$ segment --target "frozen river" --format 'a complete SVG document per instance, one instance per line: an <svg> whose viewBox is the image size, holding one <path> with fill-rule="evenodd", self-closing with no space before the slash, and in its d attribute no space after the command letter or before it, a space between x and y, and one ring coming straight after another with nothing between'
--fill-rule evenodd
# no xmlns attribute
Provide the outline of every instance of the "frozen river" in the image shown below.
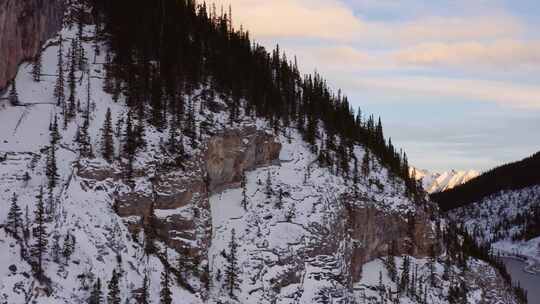
<svg viewBox="0 0 540 304"><path fill-rule="evenodd" d="M521 286L527 291L528 295L528 304L540 304L540 275L533 275L528 273L524 271L525 264L523 262L513 259L503 258L505 265L515 284L519 282Z"/></svg>

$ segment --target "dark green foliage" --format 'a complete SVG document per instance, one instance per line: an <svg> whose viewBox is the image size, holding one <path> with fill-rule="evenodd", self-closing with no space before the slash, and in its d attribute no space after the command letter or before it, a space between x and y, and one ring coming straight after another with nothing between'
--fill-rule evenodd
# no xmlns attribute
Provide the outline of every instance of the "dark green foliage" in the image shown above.
<svg viewBox="0 0 540 304"><path fill-rule="evenodd" d="M273 192L272 183L272 176L270 170L267 171L267 176L265 184L265 194L267 199L269 199L272 197L274 190Z"/></svg>
<svg viewBox="0 0 540 304"><path fill-rule="evenodd" d="M278 209L282 209L283 207L283 202L284 194L282 189L280 188L278 192L278 195L277 200L275 204L275 207Z"/></svg>
<svg viewBox="0 0 540 304"><path fill-rule="evenodd" d="M39 82L41 79L42 58L42 51L39 51L35 58L34 59L32 70L32 76L34 81Z"/></svg>
<svg viewBox="0 0 540 304"><path fill-rule="evenodd" d="M172 302L172 293L170 289L170 275L168 267L168 264L163 267L165 268L161 275L161 279L160 300L160 304L171 304Z"/></svg>
<svg viewBox="0 0 540 304"><path fill-rule="evenodd" d="M485 261L495 268L509 286L512 285L512 280L503 261L498 256L494 255L490 244L477 244L475 240L461 227L454 223L450 222L443 236L443 241L447 249L447 257L445 261L445 267L443 275L443 280L448 280L452 271L451 268L452 258L454 263L463 263L459 260L465 261L470 257ZM465 282L452 285L448 300L452 303L461 303L466 295L467 291ZM520 286L514 286L514 293L522 303L528 303L524 296L526 294Z"/></svg>
<svg viewBox="0 0 540 304"><path fill-rule="evenodd" d="M228 106L230 123L235 123L242 111L268 119L275 131L294 123L308 143L316 150L321 139L320 128L331 134L332 144L326 148L335 159L329 161L336 171L345 176L350 176L348 149L356 143L366 147L394 174L405 180L411 198L418 198L416 184L409 176L405 155L395 150L391 143L385 140L381 121L372 116L365 120L353 114L348 98L340 93L336 94L331 91L326 82L319 74L301 76L296 61L290 62L278 46L271 53L251 41L247 31L233 29L228 14L209 16L209 10L204 3L198 4L194 0L180 1L166 0L157 5L151 1L143 0L90 0L99 22L103 22L106 41L114 57L108 54L105 86L111 90L113 81L125 87L126 103L136 113L150 112L150 122L160 130L165 125L168 110L177 116L184 108L183 96L188 96L184 125L185 132L193 148L199 144L197 133L204 129L195 118L192 98L195 91L202 85L207 85L224 96ZM130 14L125 13L125 7L130 7Z"/></svg>
<svg viewBox="0 0 540 304"><path fill-rule="evenodd" d="M364 179L367 179L370 172L370 154L367 150L363 157L362 161L362 165L361 169Z"/></svg>
<svg viewBox="0 0 540 304"><path fill-rule="evenodd" d="M81 157L92 157L93 153L91 143L89 132L90 120L90 113L91 93L91 89L90 72L87 77L87 100L85 109L83 113L83 123L81 127L80 127L78 131L76 140L79 145L79 152Z"/></svg>
<svg viewBox="0 0 540 304"><path fill-rule="evenodd" d="M121 304L120 290L119 285L119 275L116 270L117 269L114 269L110 280L108 283L108 287L107 304Z"/></svg>
<svg viewBox="0 0 540 304"><path fill-rule="evenodd" d="M35 213L35 226L33 230L33 234L35 241L32 248L32 254L35 260L36 264L35 270L38 277L42 277L43 273L43 258L47 251L48 238L48 234L45 223L46 219L44 201L44 192L42 186L38 195L37 196L37 201Z"/></svg>
<svg viewBox="0 0 540 304"><path fill-rule="evenodd" d="M70 63L68 77L68 85L69 93L67 109L65 121L69 121L75 116L76 106L76 74L75 76L77 66L76 49L76 42L74 38L72 41L71 48L69 52L70 53L69 60L70 58Z"/></svg>
<svg viewBox="0 0 540 304"><path fill-rule="evenodd" d="M63 40L61 36L59 37L60 42L58 51L57 56L57 76L55 85L54 90L54 95L56 99L56 105L61 107L65 113L65 94L64 87L65 83L63 61Z"/></svg>
<svg viewBox="0 0 540 304"><path fill-rule="evenodd" d="M145 252L149 255L155 253L157 249L155 243L157 236L156 229L157 219L154 212L154 203L152 203L150 208L149 214L147 218L143 219L143 225L145 236L145 242L144 246Z"/></svg>
<svg viewBox="0 0 540 304"><path fill-rule="evenodd" d="M12 106L18 106L20 103L16 87L16 82L14 78L11 83L10 89L9 93L8 98L9 101Z"/></svg>
<svg viewBox="0 0 540 304"><path fill-rule="evenodd" d="M75 248L75 237L69 233L65 236L62 249L62 254L66 261L66 262L69 261L69 260L71 256L74 252Z"/></svg>
<svg viewBox="0 0 540 304"><path fill-rule="evenodd" d="M246 212L249 201L247 195L247 184L245 172L243 172L242 175L241 179L242 197L241 205Z"/></svg>
<svg viewBox="0 0 540 304"><path fill-rule="evenodd" d="M232 298L236 298L235 293L239 289L239 285L241 281L239 274L238 259L238 246L236 238L236 233L234 228L231 233L231 239L229 243L229 252L226 256L227 262L224 273L225 273L225 284L228 295Z"/></svg>
<svg viewBox="0 0 540 304"><path fill-rule="evenodd" d="M314 299L315 301L314 303L326 304L330 304L331 303L330 300L331 300L330 296L331 290L328 288L322 288L318 290Z"/></svg>
<svg viewBox="0 0 540 304"><path fill-rule="evenodd" d="M57 186L59 176L58 175L58 170L56 160L56 146L53 144L49 147L49 151L47 156L46 167L46 175L48 178L48 188L50 192Z"/></svg>
<svg viewBox="0 0 540 304"><path fill-rule="evenodd" d="M51 145L57 145L59 142L61 138L58 127L58 120L56 114L51 125L50 126L50 137Z"/></svg>
<svg viewBox="0 0 540 304"><path fill-rule="evenodd" d="M410 279L411 281L410 268L410 260L409 256L403 256L402 260L401 271L401 275L399 287L400 292L407 292L409 287Z"/></svg>
<svg viewBox="0 0 540 304"><path fill-rule="evenodd" d="M20 238L19 230L22 229L22 212L18 204L18 197L16 193L13 193L10 208L7 217L6 230L15 238Z"/></svg>
<svg viewBox="0 0 540 304"><path fill-rule="evenodd" d="M466 287L465 282L461 282L460 284L454 284L450 286L448 293L448 302L451 304L467 304L467 291Z"/></svg>
<svg viewBox="0 0 540 304"><path fill-rule="evenodd" d="M114 153L114 148L113 133L111 113L110 108L108 108L106 114L104 123L101 129L101 136L102 154L103 158L109 162L113 161Z"/></svg>
<svg viewBox="0 0 540 304"><path fill-rule="evenodd" d="M102 291L101 280L99 277L95 283L94 282L90 296L88 300L88 304L102 304L103 302L103 296Z"/></svg>
<svg viewBox="0 0 540 304"><path fill-rule="evenodd" d="M393 282L397 282L397 267L395 261L395 257L397 249L396 248L397 246L395 241L393 241L390 247L385 263L389 277Z"/></svg>

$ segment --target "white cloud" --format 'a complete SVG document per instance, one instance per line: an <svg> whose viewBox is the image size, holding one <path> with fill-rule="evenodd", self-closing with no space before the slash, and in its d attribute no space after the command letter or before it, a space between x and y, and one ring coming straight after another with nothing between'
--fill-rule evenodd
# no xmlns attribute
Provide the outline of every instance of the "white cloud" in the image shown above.
<svg viewBox="0 0 540 304"><path fill-rule="evenodd" d="M519 20L500 11L491 15L442 17L426 14L407 20L369 21L353 14L352 9L339 0L217 0L218 6L232 4L234 19L243 24L258 39L283 44L290 55L297 54L302 65L310 69L316 68L335 76L330 82L338 81L347 89L354 89L360 86L365 90L379 89L389 96L404 94L420 94L433 97L442 96L488 101L515 108L540 108L540 88L530 85L517 85L505 76L506 82L486 81L491 78L484 68L489 67L500 75L511 69L518 70L522 77L532 69L540 69L540 41L526 40L526 26ZM464 79L417 77L397 78L392 76L401 75L411 67L426 67L442 76L450 70L458 69L464 73ZM382 78L355 78L363 72L374 72ZM395 1L386 0L381 4L386 7L397 5ZM414 69L415 75L421 75L423 70ZM375 5L368 0L367 6Z"/></svg>
<svg viewBox="0 0 540 304"><path fill-rule="evenodd" d="M338 0L215 0L216 5L226 7L232 5L234 18L236 25L242 24L246 27L258 38L299 38L331 40L380 45L399 45L430 41L442 41L447 42L476 39L489 39L513 37L523 33L524 27L519 20L507 15L499 13L495 15L483 16L455 17L437 17L433 16L421 17L412 20L393 22L375 22L363 19L355 15L352 9ZM395 5L394 1L385 1L386 5Z"/></svg>
<svg viewBox="0 0 540 304"><path fill-rule="evenodd" d="M523 85L505 82L470 79L437 78L421 77L385 77L383 78L364 78L354 82L357 89L385 92L390 91L394 94L414 94L422 96L427 96L435 100L439 97L453 97L466 100L495 102L503 106L510 107L516 109L525 109L540 110L540 87L531 85Z"/></svg>
<svg viewBox="0 0 540 304"><path fill-rule="evenodd" d="M406 44L430 41L442 41L447 42L467 40L474 40L497 39L508 37L512 37L523 34L524 29L523 25L516 19L509 16L500 14L501 15L460 17L426 17L406 22L375 25L373 30L375 33L379 32L386 39L391 39L395 36L401 44Z"/></svg>
<svg viewBox="0 0 540 304"><path fill-rule="evenodd" d="M338 40L348 40L364 30L365 26L359 19L355 17L352 11L339 1L331 0L274 0L270 1L254 0L216 0L217 5L227 6L231 3L233 10L233 18L236 25L242 24L250 30L258 38L275 37L312 38Z"/></svg>
<svg viewBox="0 0 540 304"><path fill-rule="evenodd" d="M497 41L484 43L475 41L452 43L423 43L395 52L394 59L399 63L408 65L431 66L465 66L469 67L482 65L487 66L503 68L515 68L519 67L532 68L540 67L540 41L532 41L499 40Z"/></svg>

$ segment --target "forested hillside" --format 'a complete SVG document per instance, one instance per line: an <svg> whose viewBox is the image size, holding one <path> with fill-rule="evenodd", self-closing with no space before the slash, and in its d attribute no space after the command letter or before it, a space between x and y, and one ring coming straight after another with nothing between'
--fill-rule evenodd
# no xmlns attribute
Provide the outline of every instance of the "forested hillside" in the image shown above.
<svg viewBox="0 0 540 304"><path fill-rule="evenodd" d="M516 190L540 184L540 152L520 161L504 165L491 170L464 184L449 190L431 195L431 198L438 203L442 210L446 211L460 207L475 202L482 200L483 198L501 191L512 190Z"/></svg>
<svg viewBox="0 0 540 304"><path fill-rule="evenodd" d="M99 30L111 53L106 65L112 84L110 89L112 94L124 93L134 113L141 113L144 107L149 107L151 112L150 123L161 129L168 117L179 117L178 112L186 101L182 95L192 96L194 88L200 83L207 83L216 93L225 95L231 122L238 119L239 108L244 106L247 114L269 119L276 130L292 126L298 127L304 139L314 147L321 127L325 130L324 144L318 152L320 164L334 166L339 173L347 174L351 157L351 149L354 144L359 143L369 148L393 173L407 182L407 188L411 195L421 197L417 184L409 175L407 157L384 138L381 120L370 116L365 118L359 110L355 116L346 96L339 92L334 94L319 74L301 76L296 61L289 58L276 47L270 54L262 46L251 43L248 31L232 28L231 12L218 12L215 6L198 5L193 1L161 1L156 4L145 0L127 1L107 1L93 0L94 18L106 26ZM369 163L369 155L366 160L353 159L355 163ZM130 14L125 14L125 6L130 6ZM196 130L190 130L189 136L196 136ZM338 136L344 140L340 143L335 142ZM185 122L175 121L179 125Z"/></svg>
<svg viewBox="0 0 540 304"><path fill-rule="evenodd" d="M115 0L72 0L67 2L63 27L31 62L22 65L0 104L0 199L7 208L0 208L0 275L0 303L73 304L167 303L212 304L269 303L291 304L362 303L499 303L519 304L525 302L522 289L513 287L501 264L490 255L488 248L478 248L465 233L444 220L410 173L406 155L385 139L380 119L353 112L345 95L333 92L319 74L301 76L296 64L277 48L270 53L250 41L248 31L232 28L231 14L190 0Z"/></svg>

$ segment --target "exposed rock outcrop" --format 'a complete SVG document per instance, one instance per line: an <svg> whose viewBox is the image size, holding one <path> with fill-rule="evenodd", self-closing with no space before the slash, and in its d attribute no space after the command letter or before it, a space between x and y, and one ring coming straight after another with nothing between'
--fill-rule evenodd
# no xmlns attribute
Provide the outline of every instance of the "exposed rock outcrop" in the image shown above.
<svg viewBox="0 0 540 304"><path fill-rule="evenodd" d="M396 242L396 254L407 254L418 257L422 257L427 255L432 245L436 245L435 233L432 228L432 224L427 213L420 209L415 214L408 217L395 213L387 213L379 208L367 205L367 206L349 208L348 222L348 226L353 242L353 246L351 258L351 273L353 281L358 281L361 277L362 266L367 262L387 255L392 242Z"/></svg>
<svg viewBox="0 0 540 304"><path fill-rule="evenodd" d="M253 127L248 127L240 130L228 130L210 138L202 152L195 157L183 160L181 168L174 166L158 169L154 172L148 171L137 171L132 174L136 184L134 188L117 191L114 200L116 213L127 219L131 232L137 232L142 228L141 223L148 219L150 211L154 208L157 222L153 224L159 238L168 240L169 246L181 252L188 252L191 256L200 260L205 260L210 246L212 229L209 197L211 193L239 185L243 171L277 162L281 147L274 137ZM122 185L123 173L100 164L86 163L80 166L78 175L86 180L103 182L109 179L115 184ZM201 272L201 276L207 275Z"/></svg>
<svg viewBox="0 0 540 304"><path fill-rule="evenodd" d="M209 187L211 192L218 192L234 184L239 182L244 171L253 169L258 166L267 165L278 160L281 148L281 144L275 141L274 137L261 131L257 131L254 126L241 130L227 131L220 135L212 137L209 142L206 157L206 163L209 179Z"/></svg>
<svg viewBox="0 0 540 304"><path fill-rule="evenodd" d="M11 78L15 75L18 66L21 61L33 58L40 49L43 42L60 29L63 12L64 0L0 0L0 89L4 88Z"/></svg>

